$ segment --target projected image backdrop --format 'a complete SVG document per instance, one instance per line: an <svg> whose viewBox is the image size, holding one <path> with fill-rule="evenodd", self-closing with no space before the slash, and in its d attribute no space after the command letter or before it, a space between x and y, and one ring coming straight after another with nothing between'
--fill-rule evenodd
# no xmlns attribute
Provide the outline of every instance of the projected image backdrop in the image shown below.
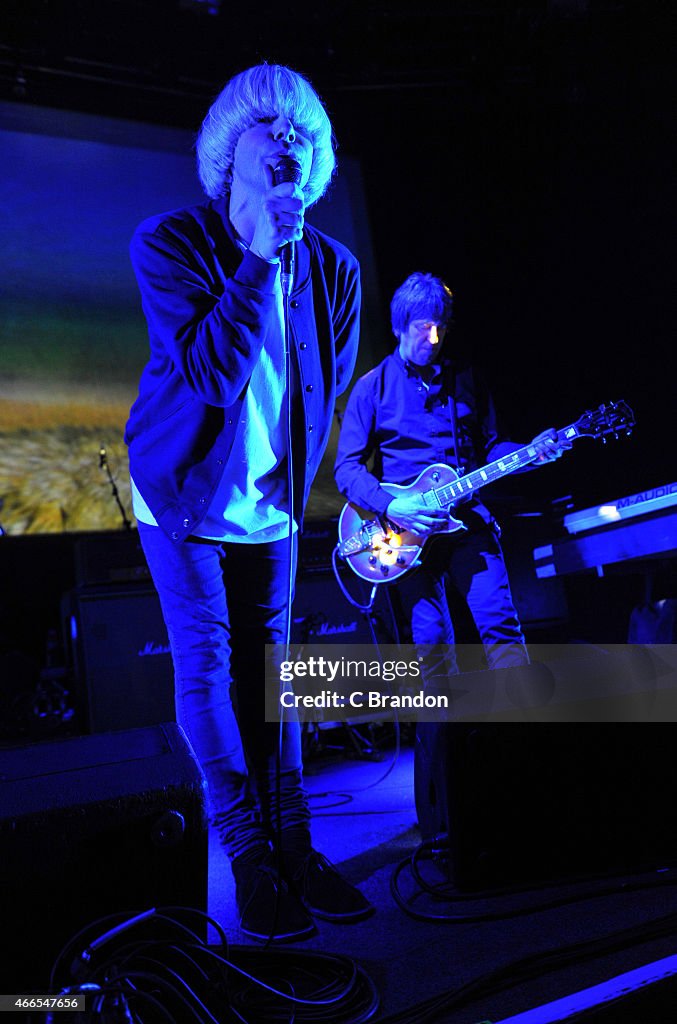
<svg viewBox="0 0 677 1024"><path fill-rule="evenodd" d="M2 313L0 332L0 522L8 535L121 528L123 521L99 454L103 446L127 516L132 519L126 448L121 437L147 351L146 328L128 255L129 240L137 224L148 215L204 200L195 174L192 133L66 112L2 103L0 186L4 215L0 223L0 298ZM367 263L371 254L361 203L359 171L354 162L344 159L341 175L331 194L309 217L313 223L344 241ZM326 467L310 514L331 514L342 505ZM377 305L366 274L367 305Z"/></svg>

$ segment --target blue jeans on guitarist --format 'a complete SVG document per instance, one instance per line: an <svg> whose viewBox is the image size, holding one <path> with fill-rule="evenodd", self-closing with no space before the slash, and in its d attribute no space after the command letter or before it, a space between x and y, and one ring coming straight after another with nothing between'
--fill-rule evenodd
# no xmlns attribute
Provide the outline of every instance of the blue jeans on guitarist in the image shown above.
<svg viewBox="0 0 677 1024"><path fill-rule="evenodd" d="M492 670L529 664L529 658L524 637L512 599L506 567L496 528L483 526L460 535L443 535L429 540L422 566L398 580L396 588L403 621L410 623L411 642L417 645L440 645L439 650L427 651L424 663L424 680L427 686L443 680L459 671L455 644L457 639L450 606L453 592L467 605L480 638L488 667Z"/></svg>

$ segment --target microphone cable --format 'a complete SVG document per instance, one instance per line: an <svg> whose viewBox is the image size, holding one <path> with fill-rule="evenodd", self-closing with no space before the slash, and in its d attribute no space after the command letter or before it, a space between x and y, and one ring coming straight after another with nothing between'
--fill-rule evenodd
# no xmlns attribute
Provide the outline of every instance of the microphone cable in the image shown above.
<svg viewBox="0 0 677 1024"><path fill-rule="evenodd" d="M197 908L168 906L133 914L114 914L89 923L65 943L52 968L49 988L52 993L84 994L87 1006L77 1019L85 1024L162 1024L179 1020L184 1024L219 1024L256 1021L262 1024L293 1020L301 1024L362 1024L372 1018L379 1004L377 989L368 974L350 958L342 955L284 949L265 950L249 946L230 945L220 923ZM207 925L215 929L219 940L214 945L206 940ZM57 1024L61 1013L50 1015L46 1024ZM84 951L74 957L73 952L84 947Z"/></svg>

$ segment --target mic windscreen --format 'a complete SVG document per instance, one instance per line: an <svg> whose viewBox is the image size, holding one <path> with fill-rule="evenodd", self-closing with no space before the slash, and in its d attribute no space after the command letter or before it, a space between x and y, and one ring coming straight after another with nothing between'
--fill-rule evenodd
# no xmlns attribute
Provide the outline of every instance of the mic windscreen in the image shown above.
<svg viewBox="0 0 677 1024"><path fill-rule="evenodd" d="M277 162L273 169L273 182L274 186L287 182L291 182L300 186L302 175L302 169L300 163L295 159L287 154L279 157Z"/></svg>

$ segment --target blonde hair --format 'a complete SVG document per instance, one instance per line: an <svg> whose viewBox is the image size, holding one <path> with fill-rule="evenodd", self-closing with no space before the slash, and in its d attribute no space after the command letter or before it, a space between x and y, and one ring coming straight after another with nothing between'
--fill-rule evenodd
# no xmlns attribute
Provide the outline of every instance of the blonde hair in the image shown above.
<svg viewBox="0 0 677 1024"><path fill-rule="evenodd" d="M308 81L300 74L284 66L264 63L250 68L233 77L225 86L208 111L197 139L198 174L205 192L212 198L217 198L230 190L235 148L240 135L262 118L283 115L289 118L295 128L312 142L313 156L309 179L304 188L307 206L312 205L325 193L336 167L334 139L331 122L319 97Z"/></svg>

